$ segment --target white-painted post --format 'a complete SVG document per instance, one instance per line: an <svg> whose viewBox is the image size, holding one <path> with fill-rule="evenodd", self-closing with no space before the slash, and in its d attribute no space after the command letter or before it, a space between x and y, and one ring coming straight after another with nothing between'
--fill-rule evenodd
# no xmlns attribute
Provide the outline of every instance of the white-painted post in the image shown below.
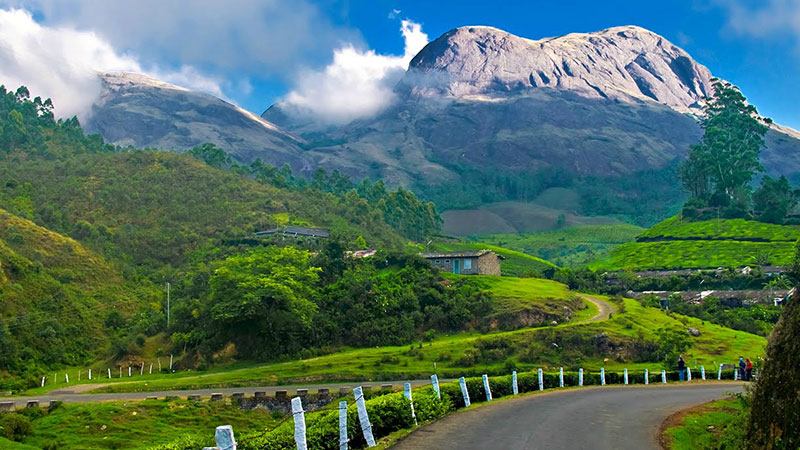
<svg viewBox="0 0 800 450"><path fill-rule="evenodd" d="M128 371L128 376L131 377L132 375L132 369L130 365L129 364Z"/></svg>
<svg viewBox="0 0 800 450"><path fill-rule="evenodd" d="M644 384L647 385L649 384L649 373L648 369L645 369L644 376Z"/></svg>
<svg viewBox="0 0 800 450"><path fill-rule="evenodd" d="M170 357L170 361L169 368L171 374L173 367L173 356L171 353Z"/></svg>
<svg viewBox="0 0 800 450"><path fill-rule="evenodd" d="M628 374L628 370L626 367L624 370L624 384L627 385L629 384Z"/></svg>
<svg viewBox="0 0 800 450"><path fill-rule="evenodd" d="M542 391L543 391L544 387L543 386L543 372L541 368L539 368L538 371L538 382L539 390Z"/></svg>
<svg viewBox="0 0 800 450"><path fill-rule="evenodd" d="M686 367L687 382L688 381L692 381L692 374L691 369L690 367Z"/></svg>
<svg viewBox="0 0 800 450"><path fill-rule="evenodd" d="M584 372L583 368L580 368L579 371L579 379L578 384L581 388L584 384Z"/></svg>
<svg viewBox="0 0 800 450"><path fill-rule="evenodd" d="M722 379L722 364L720 364L718 370L718 381Z"/></svg>
<svg viewBox="0 0 800 450"><path fill-rule="evenodd" d="M415 425L419 425L418 424L414 408L412 393L411 389L411 385L408 381L404 385L404 397L409 400L410 404L410 408L412 417L414 420Z"/></svg>
<svg viewBox="0 0 800 450"><path fill-rule="evenodd" d="M440 389L439 384L438 377L436 374L432 374L434 375L431 375L431 380L434 392L436 393L438 399L441 399Z"/></svg>
<svg viewBox="0 0 800 450"><path fill-rule="evenodd" d="M306 431L306 425L304 415L304 410L303 410L301 397L294 397L291 401L293 419L294 419L295 430L294 434L297 450L307 450Z"/></svg>
<svg viewBox="0 0 800 450"><path fill-rule="evenodd" d="M372 426L369 420L362 388L361 386L354 388L354 394L357 406L358 414L363 434L368 447L373 447L376 445L372 430Z"/></svg>
<svg viewBox="0 0 800 450"><path fill-rule="evenodd" d="M348 450L348 443L349 441L347 431L347 401L339 401L339 450Z"/></svg>
<svg viewBox="0 0 800 450"><path fill-rule="evenodd" d="M143 362L140 367L140 375L143 375L144 366L144 362Z"/></svg>
<svg viewBox="0 0 800 450"><path fill-rule="evenodd" d="M108 375L108 379L111 379L111 373L110 368L107 369Z"/></svg>
<svg viewBox="0 0 800 450"><path fill-rule="evenodd" d="M471 403L470 402L469 394L464 377L460 377L459 380L459 384L461 389L464 402L465 403L465 407L469 407Z"/></svg>
<svg viewBox="0 0 800 450"><path fill-rule="evenodd" d="M564 387L564 377L563 368L562 366L559 370L559 387L562 388Z"/></svg>
<svg viewBox="0 0 800 450"><path fill-rule="evenodd" d="M235 440L233 430L230 425L224 425L216 428L215 437L216 445L216 449L221 450L236 450L238 445Z"/></svg>
<svg viewBox="0 0 800 450"><path fill-rule="evenodd" d="M69 383L69 376L66 372L65 374L65 377L66 383Z"/></svg>
<svg viewBox="0 0 800 450"><path fill-rule="evenodd" d="M665 370L662 370L661 375L662 379L662 383L665 384L667 383L666 374Z"/></svg>
<svg viewBox="0 0 800 450"><path fill-rule="evenodd" d="M704 366L701 366L701 378L702 380L706 380L706 376Z"/></svg>
<svg viewBox="0 0 800 450"><path fill-rule="evenodd" d="M488 403L492 401L492 396L489 384L489 382L487 374L482 375L484 389L486 393L486 397Z"/></svg>
<svg viewBox="0 0 800 450"><path fill-rule="evenodd" d="M734 368L734 381L738 381L739 375L739 370L738 368Z"/></svg>
<svg viewBox="0 0 800 450"><path fill-rule="evenodd" d="M162 368L160 360L160 358L157 359L158 365L158 370L160 374L162 372Z"/></svg>
<svg viewBox="0 0 800 450"><path fill-rule="evenodd" d="M120 365L119 370L119 378L122 378L122 368Z"/></svg>
<svg viewBox="0 0 800 450"><path fill-rule="evenodd" d="M90 369L92 368L88 369L88 378L91 382L92 378L92 369Z"/></svg>
<svg viewBox="0 0 800 450"><path fill-rule="evenodd" d="M512 389L513 395L518 395L518 389L517 372L513 370L512 375Z"/></svg>
<svg viewBox="0 0 800 450"><path fill-rule="evenodd" d="M601 386L603 386L606 384L605 373L604 368L601 368Z"/></svg>
<svg viewBox="0 0 800 450"><path fill-rule="evenodd" d="M44 375L41 380L41 387L44 387L45 386L45 382L46 378Z"/></svg>
<svg viewBox="0 0 800 450"><path fill-rule="evenodd" d="M152 375L153 368L153 364L151 361L149 369L149 374Z"/></svg>

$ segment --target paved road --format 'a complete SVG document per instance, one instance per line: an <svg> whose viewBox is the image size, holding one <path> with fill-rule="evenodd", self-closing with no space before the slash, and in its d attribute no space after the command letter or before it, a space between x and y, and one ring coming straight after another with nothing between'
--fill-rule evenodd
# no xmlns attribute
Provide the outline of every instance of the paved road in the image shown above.
<svg viewBox="0 0 800 450"><path fill-rule="evenodd" d="M200 395L204 397L210 397L212 393L221 393L227 396L233 393L241 392L248 396L252 396L257 391L262 391L272 396L278 390L286 390L290 396L294 394L298 388L308 389L309 393L314 393L320 388L329 388L332 394L342 388L352 389L357 386L370 386L377 389L383 384L392 384L395 390L400 390L406 381L399 381L334 383L315 385L290 385L255 387L221 388L190 390L179 390L133 393L117 393L83 394L66 390L55 391L37 396L27 396L0 398L0 402L13 401L17 407L25 406L28 400L39 400L42 404L55 400L67 403L82 403L129 400L143 400L151 396L162 398L166 396L177 396ZM424 380L414 380L410 381L414 386L430 384L430 379ZM442 383L453 380L441 379Z"/></svg>
<svg viewBox="0 0 800 450"><path fill-rule="evenodd" d="M592 449L597 450L658 449L658 431L661 424L667 417L676 411L723 397L730 392L743 390L741 384L731 382L684 385L587 388L533 395L496 403L454 414L419 429L397 443L393 448L397 450L447 449L470 450L494 449L503 450L555 449Z"/></svg>

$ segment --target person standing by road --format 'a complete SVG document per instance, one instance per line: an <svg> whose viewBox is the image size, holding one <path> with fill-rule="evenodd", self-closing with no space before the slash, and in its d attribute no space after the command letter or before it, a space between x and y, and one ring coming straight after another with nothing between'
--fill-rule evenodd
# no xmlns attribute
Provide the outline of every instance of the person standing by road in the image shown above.
<svg viewBox="0 0 800 450"><path fill-rule="evenodd" d="M752 377L753 365L750 359L748 358L746 359L745 374L745 381L751 381Z"/></svg>
<svg viewBox="0 0 800 450"><path fill-rule="evenodd" d="M745 381L745 374L746 364L743 357L740 356L739 361L739 375L740 380Z"/></svg>
<svg viewBox="0 0 800 450"><path fill-rule="evenodd" d="M681 355L680 354L678 361L679 380L682 382L685 378L685 362Z"/></svg>

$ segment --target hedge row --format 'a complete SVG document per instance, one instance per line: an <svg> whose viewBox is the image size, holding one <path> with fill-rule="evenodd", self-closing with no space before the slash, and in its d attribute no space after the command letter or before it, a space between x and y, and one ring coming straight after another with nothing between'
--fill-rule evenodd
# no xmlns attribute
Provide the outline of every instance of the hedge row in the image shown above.
<svg viewBox="0 0 800 450"><path fill-rule="evenodd" d="M372 397L365 402L375 438L379 439L399 430L410 428L415 424L410 412L410 402L399 392ZM415 389L413 394L415 414L420 423L436 420L465 405L458 382L440 384L441 400L437 398L431 386ZM293 420L289 419L274 429L264 432L250 432L236 435L240 450L292 450L296 449ZM306 414L308 448L316 450L335 450L339 448L338 409ZM195 450L211 444L213 430L209 430L209 437L188 436L168 444L152 448L154 450ZM349 448L358 449L366 446L358 419L356 406L350 397L348 409L348 435L351 439ZM493 398L497 398L512 395L512 375L489 377L489 383ZM485 402L487 398L481 377L465 379L471 403ZM537 372L518 373L517 380L519 394L539 390ZM543 388L548 389L557 388L559 384L559 373L544 373ZM624 374L617 372L606 372L606 385L624 384ZM600 374L584 372L584 386L601 385ZM579 372L564 372L564 386L578 386ZM630 372L629 384L644 384L644 372ZM661 371L651 371L648 378L650 383L661 383ZM668 371L667 381L679 381L678 371ZM733 370L724 370L723 379L733 379ZM707 379L716 379L716 371L708 371ZM700 370L693 370L693 379L700 379Z"/></svg>

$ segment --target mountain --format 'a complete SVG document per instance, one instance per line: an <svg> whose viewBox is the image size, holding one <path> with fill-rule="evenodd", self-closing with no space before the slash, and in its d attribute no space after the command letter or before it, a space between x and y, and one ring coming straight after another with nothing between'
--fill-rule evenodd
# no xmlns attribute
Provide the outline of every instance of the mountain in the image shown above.
<svg viewBox="0 0 800 450"><path fill-rule="evenodd" d="M101 73L103 87L101 95L93 106L92 114L83 126L87 132L99 133L109 142L120 145L129 145L139 148L146 147L181 151L206 142L212 142L224 148L239 160L250 162L258 158L276 165L290 164L296 167L302 167L307 164L302 155L302 139L243 109L211 95L193 91L157 80L144 75L131 73Z"/></svg>
<svg viewBox="0 0 800 450"><path fill-rule="evenodd" d="M221 100L132 74L104 74L106 89L86 127L115 143L182 149L211 140L245 163L257 158L274 165L290 164L296 172L306 173L318 166L337 169L355 178L385 179L388 185L408 187L447 210L444 228L466 234L510 231L507 226L495 229L483 220L487 210L504 210L492 223L518 223L522 216L537 222L514 229L550 229L559 217L610 216L648 226L675 213L685 196L676 178L677 167L702 133L697 121L703 98L710 93L712 74L679 47L653 32L632 25L531 41L492 27L475 26L453 29L428 44L415 57L394 89L397 101L378 115L335 127L293 115L293 109L280 102L268 108L259 119ZM775 125L768 134L762 162L770 175L786 174L794 184L800 182L800 133ZM552 202L563 193L565 201Z"/></svg>

